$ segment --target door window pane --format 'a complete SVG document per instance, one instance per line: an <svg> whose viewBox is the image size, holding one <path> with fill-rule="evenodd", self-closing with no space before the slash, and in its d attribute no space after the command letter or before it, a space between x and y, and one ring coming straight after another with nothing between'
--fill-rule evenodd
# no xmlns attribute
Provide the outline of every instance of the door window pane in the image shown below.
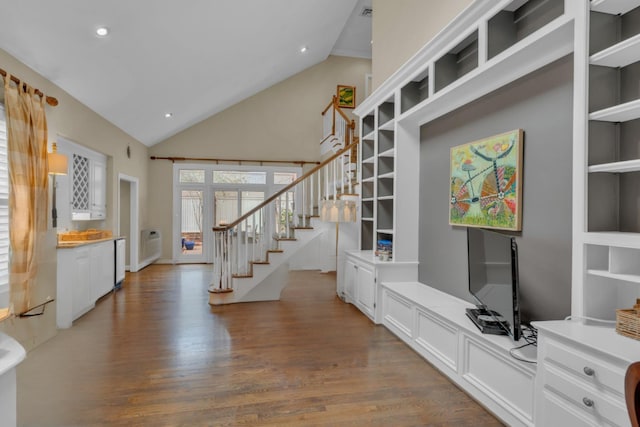
<svg viewBox="0 0 640 427"><path fill-rule="evenodd" d="M221 224L229 224L238 218L238 193L235 189L231 191L214 191L214 223L216 226Z"/></svg>
<svg viewBox="0 0 640 427"><path fill-rule="evenodd" d="M266 184L266 172L250 171L213 171L213 183L249 184Z"/></svg>
<svg viewBox="0 0 640 427"><path fill-rule="evenodd" d="M187 190L181 191L181 241L182 253L186 255L202 255L203 230L203 191Z"/></svg>

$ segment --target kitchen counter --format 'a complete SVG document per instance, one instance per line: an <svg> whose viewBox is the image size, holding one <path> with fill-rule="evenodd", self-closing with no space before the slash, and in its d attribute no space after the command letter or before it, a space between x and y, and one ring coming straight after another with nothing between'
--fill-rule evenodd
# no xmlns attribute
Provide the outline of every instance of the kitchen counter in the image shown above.
<svg viewBox="0 0 640 427"><path fill-rule="evenodd" d="M102 242L115 240L119 238L118 236L112 236L108 237L99 239L89 240L67 241L59 241L56 247L58 249L62 249L75 248L81 246L89 245Z"/></svg>

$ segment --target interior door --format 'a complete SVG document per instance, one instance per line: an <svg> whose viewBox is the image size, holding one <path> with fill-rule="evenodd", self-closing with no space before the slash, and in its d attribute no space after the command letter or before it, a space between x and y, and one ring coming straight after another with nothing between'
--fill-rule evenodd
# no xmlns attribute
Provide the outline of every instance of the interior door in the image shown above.
<svg viewBox="0 0 640 427"><path fill-rule="evenodd" d="M179 202L180 216L180 254L179 259L184 262L207 262L207 246L205 216L205 192L201 189L182 189L180 192L180 204Z"/></svg>

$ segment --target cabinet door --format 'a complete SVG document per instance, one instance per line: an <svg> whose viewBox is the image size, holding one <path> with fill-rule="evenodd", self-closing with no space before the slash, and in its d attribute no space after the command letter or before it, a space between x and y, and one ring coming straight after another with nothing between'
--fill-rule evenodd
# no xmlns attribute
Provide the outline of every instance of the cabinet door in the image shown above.
<svg viewBox="0 0 640 427"><path fill-rule="evenodd" d="M374 318L375 300L375 277L372 269L362 265L360 265L357 270L356 291L356 298L357 304L361 310L371 318Z"/></svg>
<svg viewBox="0 0 640 427"><path fill-rule="evenodd" d="M91 162L91 219L104 219L106 215L106 164L101 161L93 160Z"/></svg>
<svg viewBox="0 0 640 427"><path fill-rule="evenodd" d="M114 247L112 242L106 242L92 245L91 250L91 279L93 287L93 301L94 301L111 291L114 285Z"/></svg>
<svg viewBox="0 0 640 427"><path fill-rule="evenodd" d="M353 262L349 260L345 261L344 276L344 286L342 290L344 294L345 301L352 303L355 299L355 285L357 274L357 265Z"/></svg>
<svg viewBox="0 0 640 427"><path fill-rule="evenodd" d="M75 249L75 263L72 267L75 271L72 280L72 317L74 320L86 312L93 304L92 296L93 297L91 277L90 252L88 248L83 248L79 249Z"/></svg>

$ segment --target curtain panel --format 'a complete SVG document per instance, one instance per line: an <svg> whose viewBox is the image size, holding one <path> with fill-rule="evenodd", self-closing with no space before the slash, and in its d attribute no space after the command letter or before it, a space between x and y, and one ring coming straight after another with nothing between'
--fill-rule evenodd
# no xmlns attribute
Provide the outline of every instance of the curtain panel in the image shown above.
<svg viewBox="0 0 640 427"><path fill-rule="evenodd" d="M43 244L47 229L48 195L47 128L44 104L45 99L36 95L34 89L27 85L14 86L7 72L4 87L9 169L10 267L10 297L15 313L22 313L32 307L31 297L35 283L38 265L38 253Z"/></svg>

